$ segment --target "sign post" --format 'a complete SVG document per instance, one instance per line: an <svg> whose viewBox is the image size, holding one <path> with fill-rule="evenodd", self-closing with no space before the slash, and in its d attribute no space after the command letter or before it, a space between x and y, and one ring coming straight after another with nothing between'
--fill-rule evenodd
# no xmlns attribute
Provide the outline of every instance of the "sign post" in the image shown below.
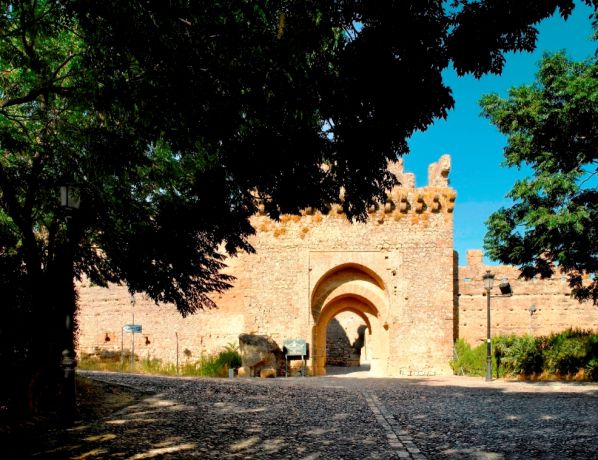
<svg viewBox="0 0 598 460"><path fill-rule="evenodd" d="M302 376L305 377L306 375L306 367L307 345L306 341L302 339L288 339L283 341L283 348L285 355L285 376L288 377L288 363L289 357L294 356L300 356L302 361Z"/></svg>
<svg viewBox="0 0 598 460"><path fill-rule="evenodd" d="M122 328L122 332L127 332L132 334L131 351L131 369L133 369L134 365L134 334L137 333L141 333L142 331L142 326L139 324L125 324ZM121 344L121 349L122 347L122 343ZM122 342L122 338L121 341Z"/></svg>

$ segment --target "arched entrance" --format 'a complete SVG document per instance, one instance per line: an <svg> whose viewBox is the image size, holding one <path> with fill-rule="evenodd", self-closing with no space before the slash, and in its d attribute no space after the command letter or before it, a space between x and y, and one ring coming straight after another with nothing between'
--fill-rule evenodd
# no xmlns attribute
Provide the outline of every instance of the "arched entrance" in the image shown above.
<svg viewBox="0 0 598 460"><path fill-rule="evenodd" d="M326 371L327 345L327 330L332 319L344 312L350 312L358 316L365 325L365 337L368 347L372 373L382 375L386 374L386 366L388 355L388 335L386 318L388 313L388 305L386 289L380 277L366 267L356 264L345 264L334 268L322 276L313 290L311 307L314 324L313 333L312 367L315 375L324 375Z"/></svg>
<svg viewBox="0 0 598 460"><path fill-rule="evenodd" d="M336 315L329 322L327 327L326 342L326 361L327 373L331 366L348 368L350 369L360 367L364 365L369 365L368 354L368 348L366 339L369 335L368 326L365 320L361 316L350 311L344 311Z"/></svg>

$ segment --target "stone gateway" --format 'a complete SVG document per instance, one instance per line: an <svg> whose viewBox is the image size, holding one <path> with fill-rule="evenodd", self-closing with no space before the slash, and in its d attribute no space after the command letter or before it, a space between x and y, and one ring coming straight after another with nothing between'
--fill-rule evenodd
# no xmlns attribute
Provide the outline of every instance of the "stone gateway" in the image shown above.
<svg viewBox="0 0 598 460"><path fill-rule="evenodd" d="M230 343L238 344L240 334L266 336L281 350L286 339L305 339L309 347L308 366L312 374L325 375L327 364L354 365L369 363L372 374L387 376L448 374L454 341L460 336L475 344L485 333L485 306L481 277L487 267L483 266L480 251L468 252L468 266L460 269L453 247L453 215L456 193L449 185L450 156L446 155L429 167L428 187L416 188L414 174L404 173L402 160L388 166L401 183L388 192L386 202L370 208L368 223L349 223L339 206L332 206L326 214L307 209L300 215L284 215L276 222L261 213L251 219L257 234L250 240L257 252L227 259L227 272L237 277L232 289L214 298L219 308L182 318L173 305L158 305L139 296L131 303L125 287L117 286L106 289L82 284L79 289L80 299L78 352L83 354L120 351L124 324L130 323L133 313L136 322L143 325L143 333L134 335L135 350L141 358L156 358L172 362L194 361L203 354L217 352ZM513 267L492 267L498 276L509 275L515 294L512 298L497 300L493 324L494 333L528 332L538 334L569 327L598 328L598 309L590 304L580 304L570 298L566 283L562 279L517 281L518 272ZM531 304L537 309L530 314Z"/></svg>

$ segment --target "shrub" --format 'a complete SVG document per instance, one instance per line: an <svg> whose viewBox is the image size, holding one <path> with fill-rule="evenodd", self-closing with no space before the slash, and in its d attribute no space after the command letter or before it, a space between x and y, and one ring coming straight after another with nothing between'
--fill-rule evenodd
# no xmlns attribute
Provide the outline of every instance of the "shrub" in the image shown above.
<svg viewBox="0 0 598 460"><path fill-rule="evenodd" d="M139 372L151 374L170 375L176 375L176 365L169 363L164 363L160 360L155 358L151 358L142 359L140 369L139 367Z"/></svg>
<svg viewBox="0 0 598 460"><path fill-rule="evenodd" d="M494 354L499 372L499 376L510 375L527 375L542 372L543 360L542 353L537 339L529 335L521 336L510 335L512 336L495 337L494 341Z"/></svg>
<svg viewBox="0 0 598 460"><path fill-rule="evenodd" d="M188 371L190 373L185 375L191 375L207 377L224 377L220 368L221 368L217 361L217 356L213 355L202 355L198 361L196 362L194 366L189 366Z"/></svg>
<svg viewBox="0 0 598 460"><path fill-rule="evenodd" d="M235 344L229 343L222 352L219 353L218 357L218 361L221 366L225 366L227 369L238 369L242 365L241 361L241 357L238 351L238 346Z"/></svg>
<svg viewBox="0 0 598 460"><path fill-rule="evenodd" d="M234 344L228 344L225 349L216 355L202 355L200 359L194 364L183 366L181 374L186 375L191 375L207 377L228 377L228 369L235 369L241 366L241 358L238 352L238 347Z"/></svg>
<svg viewBox="0 0 598 460"><path fill-rule="evenodd" d="M548 338L546 347L543 352L545 363L545 367L548 372L564 375L577 373L579 370L584 369L589 362L596 355L592 356L592 334L582 331L569 329L561 333L552 335Z"/></svg>
<svg viewBox="0 0 598 460"><path fill-rule="evenodd" d="M531 376L542 373L560 376L573 376L583 371L582 377L591 380L598 380L598 334L576 329L569 329L560 333L542 337L522 336L502 336L493 338L493 367L495 376L516 375ZM454 356L450 363L453 370L456 374L463 373L469 375L485 375L486 347L484 343L472 349L467 343L460 339L455 343Z"/></svg>
<svg viewBox="0 0 598 460"><path fill-rule="evenodd" d="M594 357L595 358L590 359L584 370L585 370L585 377L590 380L598 380L598 358Z"/></svg>
<svg viewBox="0 0 598 460"><path fill-rule="evenodd" d="M486 345L482 344L473 349L471 347L468 343L461 339L458 339L454 346L453 359L449 362L455 374L476 375L480 376L485 375L486 357Z"/></svg>

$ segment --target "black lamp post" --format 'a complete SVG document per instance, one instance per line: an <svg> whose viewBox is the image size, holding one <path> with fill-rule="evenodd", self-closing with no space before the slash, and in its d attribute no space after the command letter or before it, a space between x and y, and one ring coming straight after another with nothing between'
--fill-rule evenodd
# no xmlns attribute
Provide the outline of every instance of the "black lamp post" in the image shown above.
<svg viewBox="0 0 598 460"><path fill-rule="evenodd" d="M487 344L486 363L486 381L492 381L492 357L491 334L491 296L492 298L491 292L494 283L495 275L488 270L482 277L484 282L484 288L486 292L487 302L487 336L486 340ZM500 280L499 288L502 294L494 297L509 297L513 295L513 291L507 277L505 277Z"/></svg>
<svg viewBox="0 0 598 460"><path fill-rule="evenodd" d="M61 365L63 369L62 407L64 423L72 423L74 418L76 405L75 372L77 362L72 347L74 304L65 305L65 331L66 337L65 344L65 348L62 353ZM67 223L66 243L68 252L71 253L70 245L68 223L71 217L70 213L78 209L80 205L80 195L78 187L67 186L60 186L60 191L61 205L67 212L65 219ZM73 276L72 269L72 257L68 257L69 273L71 284Z"/></svg>
<svg viewBox="0 0 598 460"><path fill-rule="evenodd" d="M491 310L490 306L491 298L491 291L493 287L494 279L494 275L488 270L483 276L484 286L485 291L486 289L487 305L487 340L486 367L486 381L492 381L492 369L491 346Z"/></svg>

